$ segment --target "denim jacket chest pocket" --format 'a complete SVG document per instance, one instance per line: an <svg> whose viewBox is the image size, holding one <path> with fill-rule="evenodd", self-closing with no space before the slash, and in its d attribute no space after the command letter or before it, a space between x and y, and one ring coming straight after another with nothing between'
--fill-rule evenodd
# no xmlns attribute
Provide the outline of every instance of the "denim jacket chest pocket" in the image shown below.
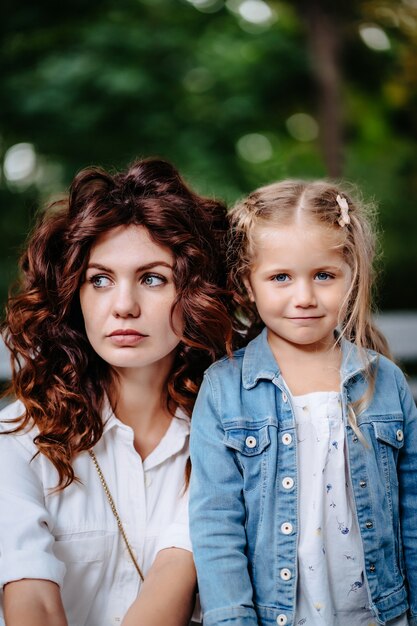
<svg viewBox="0 0 417 626"><path fill-rule="evenodd" d="M404 443L403 416L391 415L389 416L370 416L360 426L374 454L370 454L371 450L365 450L364 452L368 460L368 471L370 475L370 479L375 489L379 481L383 480L384 489L390 510L394 513L394 517L398 515L398 477L397 468L398 458Z"/></svg>
<svg viewBox="0 0 417 626"><path fill-rule="evenodd" d="M234 452L237 464L242 474L244 491L248 492L258 487L262 480L265 476L267 468L267 452L271 442L269 430L269 425L264 423L260 424L253 423L242 426L236 426L236 424L225 427L224 443L228 448Z"/></svg>
<svg viewBox="0 0 417 626"><path fill-rule="evenodd" d="M387 484L391 487L398 487L398 479L396 467L399 453L404 444L403 419L397 419L389 422L381 421L374 421L373 426L375 437L378 443L378 453L379 461L384 471Z"/></svg>

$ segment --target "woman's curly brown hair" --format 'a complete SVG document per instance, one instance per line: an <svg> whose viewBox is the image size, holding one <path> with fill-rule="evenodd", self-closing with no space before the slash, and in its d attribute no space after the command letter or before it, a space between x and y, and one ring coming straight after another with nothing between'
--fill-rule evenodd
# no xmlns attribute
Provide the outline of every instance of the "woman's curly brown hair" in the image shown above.
<svg viewBox="0 0 417 626"><path fill-rule="evenodd" d="M156 243L172 250L175 259L174 274L177 295L174 305L183 315L184 329L167 384L169 408L178 405L190 415L204 371L214 359L231 350L233 336L231 296L226 289L225 236L227 228L226 208L222 203L202 197L191 191L171 163L157 159L135 161L127 171L113 175L99 168L85 168L75 177L66 200L52 204L39 218L20 261L22 276L17 294L10 296L1 330L12 357L12 382L9 391L24 403L26 413L15 421L18 425L8 432L17 432L34 425L40 430L34 439L39 452L47 456L57 469L60 488L64 488L76 479L71 462L75 455L94 446L103 435L101 411L112 381L111 369L93 350L87 339L79 301L79 288L84 276L91 246L101 234L121 225L143 225Z"/></svg>

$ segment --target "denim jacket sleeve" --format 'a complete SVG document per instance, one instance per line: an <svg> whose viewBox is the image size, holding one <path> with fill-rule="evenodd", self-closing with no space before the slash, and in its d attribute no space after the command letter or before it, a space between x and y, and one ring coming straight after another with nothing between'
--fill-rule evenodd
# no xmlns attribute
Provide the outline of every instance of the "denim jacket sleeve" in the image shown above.
<svg viewBox="0 0 417 626"><path fill-rule="evenodd" d="M190 489L190 526L205 626L257 626L258 623L252 599L253 593L246 554L245 513L242 486L242 477L232 451L223 443L224 435L219 408L220 398L216 396L210 378L210 372L205 375L193 413L191 432L191 457L192 467Z"/></svg>
<svg viewBox="0 0 417 626"><path fill-rule="evenodd" d="M400 501L401 528L406 578L408 586L409 608L409 626L417 626L417 527L416 523L417 507L417 407L402 373L400 373L400 379L398 383L401 399L404 418L404 448L399 460L398 473Z"/></svg>

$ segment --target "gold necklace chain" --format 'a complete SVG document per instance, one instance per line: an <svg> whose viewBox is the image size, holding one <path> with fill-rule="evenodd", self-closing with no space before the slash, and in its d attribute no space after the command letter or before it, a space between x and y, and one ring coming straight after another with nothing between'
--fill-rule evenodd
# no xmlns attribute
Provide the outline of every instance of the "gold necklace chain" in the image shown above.
<svg viewBox="0 0 417 626"><path fill-rule="evenodd" d="M123 539L129 554L134 565L142 582L144 581L144 577L139 565L128 540L120 518L110 491L100 466L95 455L94 451L90 449L88 452L97 471L100 480L114 516Z"/></svg>

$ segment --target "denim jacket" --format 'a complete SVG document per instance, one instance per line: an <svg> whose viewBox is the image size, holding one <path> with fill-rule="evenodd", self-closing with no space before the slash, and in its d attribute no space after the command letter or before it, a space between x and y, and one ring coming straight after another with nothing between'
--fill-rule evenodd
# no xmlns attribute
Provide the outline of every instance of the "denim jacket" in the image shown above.
<svg viewBox="0 0 417 626"><path fill-rule="evenodd" d="M207 370L196 404L192 420L191 443L192 470L190 500L191 531L205 626L292 626L294 622L297 580L298 504L297 475L297 443L294 414L289 395L264 332L230 358L221 359ZM380 625L408 611L409 626L417 626L417 409L402 372L389 360L372 352L367 353L378 369L373 399L356 421L366 441L366 446L347 422L347 404L358 399L365 393L364 363L355 347L345 340L342 344L341 388L348 464L364 554L364 572L370 607ZM293 531L288 535L288 521Z"/></svg>

